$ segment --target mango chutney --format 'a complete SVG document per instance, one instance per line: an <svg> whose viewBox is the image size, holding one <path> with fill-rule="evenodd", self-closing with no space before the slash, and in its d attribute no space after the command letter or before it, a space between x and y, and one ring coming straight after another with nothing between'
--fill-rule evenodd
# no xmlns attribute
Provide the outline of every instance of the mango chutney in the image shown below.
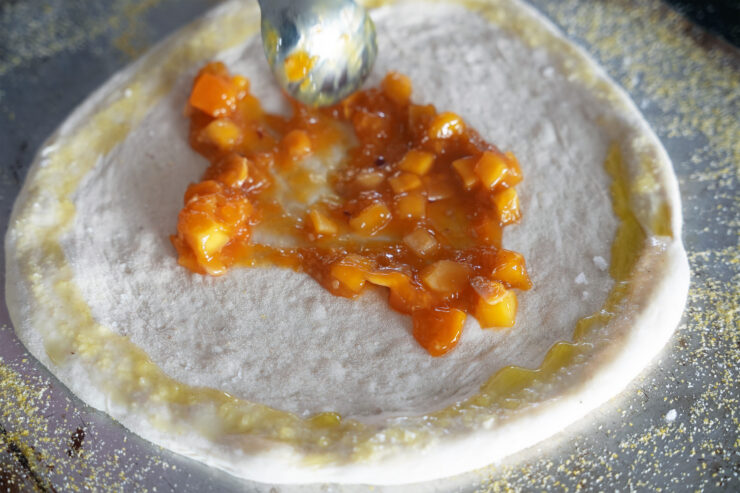
<svg viewBox="0 0 740 493"><path fill-rule="evenodd" d="M232 266L279 265L308 274L334 295L355 299L369 285L388 289L390 307L412 317L414 338L433 356L441 356L457 345L468 313L476 318L482 328L513 327L517 308L515 289L528 290L531 286L522 255L502 248L502 228L519 221L522 214L515 186L523 179L517 157L488 143L458 115L411 102L412 84L406 76L393 72L387 74L380 87L359 91L331 108L313 109L291 101L293 115L288 118L265 112L250 91L248 78L232 76L221 62L211 62L196 75L186 110L190 120L189 145L211 162L201 181L188 186L172 242L179 255L179 263L194 272L215 276L222 275ZM276 192L278 182L288 183L297 197L310 183L310 175L299 172L302 160L321 157L337 147L347 150L340 166L328 173L327 186L332 192L307 204L301 214L288 213ZM276 247L251 241L256 226L290 234L296 246Z"/></svg>

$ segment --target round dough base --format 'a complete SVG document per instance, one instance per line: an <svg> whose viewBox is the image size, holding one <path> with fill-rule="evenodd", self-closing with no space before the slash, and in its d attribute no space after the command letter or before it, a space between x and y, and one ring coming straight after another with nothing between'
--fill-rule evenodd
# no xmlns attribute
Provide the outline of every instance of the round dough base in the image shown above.
<svg viewBox="0 0 740 493"><path fill-rule="evenodd" d="M409 319L389 309L380 290L353 301L333 297L305 275L281 269L235 269L221 279L195 275L178 266L170 241L185 186L199 177L207 163L187 146L187 122L181 111L195 71L205 59L217 57L252 80L252 91L273 111L284 107L265 63L258 38L230 26L257 26L255 8L233 0L168 40L107 83L71 115L38 156L16 204L6 240L8 304L17 333L29 350L78 396L151 441L248 479L277 483L326 481L389 484L428 480L477 468L538 442L574 422L621 390L660 350L679 321L688 286L688 268L680 238L681 214L676 181L666 154L633 104L581 51L562 38L545 19L520 2L482 3L478 14L456 5L403 3L372 11L378 29L379 57L369 84L376 84L388 69L407 73L415 84L414 100L459 113L489 141L518 155L526 177L520 188L524 220L506 231L503 246L524 253L535 288L521 295L517 326L503 331L482 330L470 316L459 346L444 358L432 358L412 340ZM631 220L643 231L645 241L621 242L635 260L630 276L615 283L609 272L614 240ZM614 312L570 343L577 324L615 299ZM629 185L628 219L614 211L613 182ZM541 369L527 374L522 387L495 381L511 366ZM323 412L339 413L342 424L326 432L310 417ZM617 176L604 165L615 148L621 156Z"/></svg>

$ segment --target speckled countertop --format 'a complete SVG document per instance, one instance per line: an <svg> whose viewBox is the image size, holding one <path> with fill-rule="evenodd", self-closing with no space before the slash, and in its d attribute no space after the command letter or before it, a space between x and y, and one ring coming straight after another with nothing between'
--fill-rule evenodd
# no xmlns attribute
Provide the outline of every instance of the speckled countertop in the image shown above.
<svg viewBox="0 0 740 493"><path fill-rule="evenodd" d="M666 146L679 176L685 220L684 237L693 273L686 316L660 359L621 395L599 409L588 422L574 425L553 439L498 466L430 485L389 489L393 491L625 490L688 491L740 491L740 293L740 192L740 51L689 23L658 0L561 1L531 0L540 10L589 51L632 96ZM10 208L34 153L65 116L98 85L153 43L219 2L212 0L29 0L0 2L0 230L5 231ZM15 338L3 303L0 315L0 381L0 492L34 490L48 491L109 490L144 491L206 491L269 490L265 486L241 481L156 447L130 433L104 415L83 405L31 358ZM363 491L368 488L338 488L328 485L285 490Z"/></svg>

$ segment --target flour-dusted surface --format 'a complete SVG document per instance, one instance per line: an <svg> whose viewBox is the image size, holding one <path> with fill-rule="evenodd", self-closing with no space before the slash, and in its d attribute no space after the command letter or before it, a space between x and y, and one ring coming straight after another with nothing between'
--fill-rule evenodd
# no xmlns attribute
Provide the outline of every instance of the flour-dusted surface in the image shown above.
<svg viewBox="0 0 740 493"><path fill-rule="evenodd" d="M459 346L443 358L433 358L412 339L410 318L390 309L382 291L369 292L357 301L334 297L308 276L279 268L233 269L221 278L202 277L178 266L170 241L187 183L198 180L208 163L187 146L187 119L181 116L194 71L185 71L173 90L128 137L93 170L75 195L77 214L74 231L62 241L78 283L97 320L140 345L167 374L188 384L218 388L243 398L304 415L331 410L346 416L373 419L376 415L423 414L469 396L497 370L510 364L536 368L553 342L570 339L575 321L598 310L613 282L592 260L596 255L608 260L616 223L608 193L609 180L602 165L613 138L596 120L612 110L568 81L544 49L532 51L526 44L460 7L438 6L419 12L415 6L406 6L377 12L379 57L369 84L376 85L388 70L402 71L414 81L414 100L459 113L490 142L518 154L526 177L520 189L524 218L521 224L505 229L504 246L525 254L535 288L521 295L517 324L512 330L481 330L470 316ZM279 109L280 95L269 72L257 37L225 58L232 71L250 77L254 93L272 109Z"/></svg>

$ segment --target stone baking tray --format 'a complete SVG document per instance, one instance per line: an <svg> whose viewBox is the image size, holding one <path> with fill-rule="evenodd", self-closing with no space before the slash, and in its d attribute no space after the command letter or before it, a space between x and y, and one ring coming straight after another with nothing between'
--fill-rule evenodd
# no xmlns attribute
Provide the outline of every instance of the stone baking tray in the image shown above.
<svg viewBox="0 0 740 493"><path fill-rule="evenodd" d="M588 420L570 427L551 440L495 466L450 479L422 485L390 487L386 491L557 491L596 490L740 491L740 339L738 292L740 286L738 180L740 161L740 52L733 46L702 30L658 0L561 1L531 0L534 5L591 53L632 96L667 148L679 176L685 220L684 238L692 270L692 284L684 320L661 355L625 392L593 413ZM11 207L35 152L72 109L107 78L155 42L217 4L216 0L5 0L0 2L0 230L5 231ZM312 485L304 487L275 487L242 481L150 444L131 433L104 414L82 404L25 351L14 335L4 303L0 307L0 491L77 491L82 490L199 492L232 491L379 491L363 486ZM4 275L0 287L4 301Z"/></svg>

